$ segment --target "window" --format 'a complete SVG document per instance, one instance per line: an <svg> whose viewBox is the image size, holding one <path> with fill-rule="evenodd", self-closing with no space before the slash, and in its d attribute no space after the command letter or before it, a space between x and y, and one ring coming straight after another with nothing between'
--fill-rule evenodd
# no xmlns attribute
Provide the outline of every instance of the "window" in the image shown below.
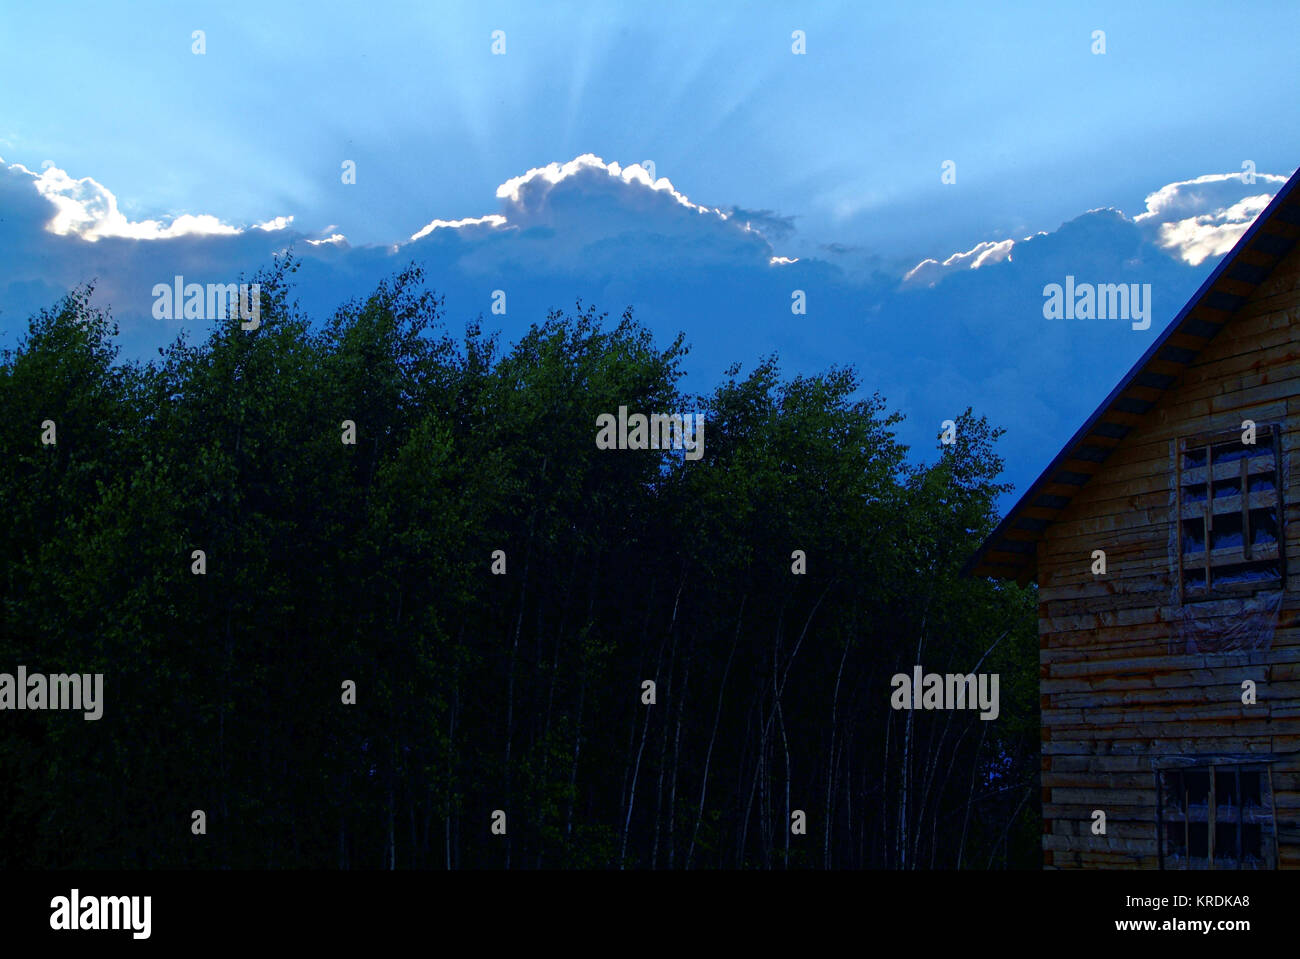
<svg viewBox="0 0 1300 959"><path fill-rule="evenodd" d="M1276 866L1276 829L1273 811L1270 767L1257 756L1246 758L1205 759L1185 758L1163 760L1167 765L1156 770L1159 793L1157 817L1160 869L1268 869Z"/></svg>
<svg viewBox="0 0 1300 959"><path fill-rule="evenodd" d="M1256 428L1256 444L1245 445L1239 432L1184 438L1178 442L1178 545L1180 590L1183 603L1247 595L1264 589L1279 589L1285 578L1281 500L1283 485L1279 461L1280 431L1277 425L1261 425Z"/></svg>

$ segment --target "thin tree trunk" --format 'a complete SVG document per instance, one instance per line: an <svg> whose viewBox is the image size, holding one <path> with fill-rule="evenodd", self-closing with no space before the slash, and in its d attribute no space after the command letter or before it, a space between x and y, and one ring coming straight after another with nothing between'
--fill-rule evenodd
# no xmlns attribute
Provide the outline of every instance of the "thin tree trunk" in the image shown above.
<svg viewBox="0 0 1300 959"><path fill-rule="evenodd" d="M960 752L961 745L971 729L969 723L956 740L952 747L951 758L943 784L936 795L931 814L931 824L930 869L935 869L938 847L937 832L941 802L939 801L946 791L953 766Z"/></svg>
<svg viewBox="0 0 1300 959"><path fill-rule="evenodd" d="M534 511L529 520L529 534L525 551L524 571L521 579L520 598L513 638L508 677L507 725L504 764L505 791L507 808L512 797L511 782L511 767L514 721L514 691L516 666L524 612L526 601L526 593L536 512ZM505 868L510 869L512 838L508 833L505 838ZM545 471L545 459L542 469L543 476Z"/></svg>
<svg viewBox="0 0 1300 959"><path fill-rule="evenodd" d="M992 845L986 869L991 869L999 842L1003 843L1004 857L1007 858L1007 838L1012 825L1032 793L1033 787L1031 783L1020 802L1016 807L1003 830L1001 836Z"/></svg>
<svg viewBox="0 0 1300 959"><path fill-rule="evenodd" d="M627 745L625 751L626 759L619 804L619 810L625 808L627 801L629 784L631 777L634 757L633 748L636 738L636 724L637 712L634 708L631 714L632 719L629 725ZM656 581L653 577L649 586L646 608L640 639L637 645L637 649L645 649L651 615L655 609ZM638 667L638 676L644 676L644 660Z"/></svg>
<svg viewBox="0 0 1300 959"><path fill-rule="evenodd" d="M571 838L577 793L576 785L582 736L582 727L586 688L588 676L587 640L593 625L594 600L596 595L596 580L593 576L589 593L589 605L585 628L582 632L578 651L579 693L576 715L573 756L570 773L569 788L569 800L566 818L566 836Z"/></svg>
<svg viewBox="0 0 1300 959"><path fill-rule="evenodd" d="M662 816L663 787L666 770L666 763L669 723L665 720L661 740L661 748L658 766L658 778L656 788L656 804L651 855L651 870L657 868ZM665 692L665 708L673 703L672 692L676 661L676 637L674 631L669 659L669 669L667 686Z"/></svg>
<svg viewBox="0 0 1300 959"><path fill-rule="evenodd" d="M456 718L459 705L459 675L453 685L453 699L450 720L448 747L449 759L449 773L446 784L444 828L445 840L445 866L449 872L452 868L452 808L456 785L456 743L455 734Z"/></svg>
<svg viewBox="0 0 1300 959"><path fill-rule="evenodd" d="M917 704L912 702L912 709L907 710L901 770L901 792L899 814L899 827L896 856L901 869L907 869L909 864L908 853L909 825L909 793L911 778L911 751L913 720ZM927 616L923 615L918 638L917 649L914 663L920 665L921 653L923 648Z"/></svg>
<svg viewBox="0 0 1300 959"><path fill-rule="evenodd" d="M682 715L689 682L690 668L693 655L693 641L687 658L681 693L677 700L677 712L674 739L673 761L668 814L668 869L673 869L675 857L675 808L680 750Z"/></svg>
<svg viewBox="0 0 1300 959"><path fill-rule="evenodd" d="M416 824L415 803L408 801L408 814L410 833L412 866L417 868L423 865L426 851L419 844Z"/></svg>
<svg viewBox="0 0 1300 959"><path fill-rule="evenodd" d="M775 658L773 672L774 702L762 726L760 734L760 748L754 783L751 787L750 797L743 822L740 849L742 860L753 802L755 788L759 785L760 775L764 767L769 732L783 691L795 659L815 615L830 588L834 585L834 580L825 587L808 616L787 662L786 668L778 685L776 678ZM764 790L759 793L760 814L766 807L767 815L763 820L765 824L760 837L764 839L768 836L767 822L770 817L770 801L767 796L766 781L763 781ZM780 624L784 611L778 619L778 638L780 631ZM768 846L764 845L765 857L768 852Z"/></svg>
<svg viewBox="0 0 1300 959"><path fill-rule="evenodd" d="M747 593L742 598L739 610L735 635L719 687L719 692L715 715L705 760L701 784L701 790L696 819L688 849L685 868L689 870L692 864L694 851L703 813L708 782L712 752L715 744L725 690L730 668L738 643Z"/></svg>
<svg viewBox="0 0 1300 959"><path fill-rule="evenodd" d="M831 800L834 782L834 772L837 765L835 750L835 744L837 728L837 714L839 693L844 667L851 642L851 636L846 639L837 674L833 695L831 715L830 745L828 752L828 765L824 823L824 868L829 869L831 864L830 847L831 821Z"/></svg>
<svg viewBox="0 0 1300 959"><path fill-rule="evenodd" d="M394 871L396 856L395 849L395 804L393 780L393 774L390 770L388 796L388 831L387 868Z"/></svg>
<svg viewBox="0 0 1300 959"><path fill-rule="evenodd" d="M619 864L620 871L625 868L627 844L635 802L637 782L641 760L647 737L651 711L648 707L645 712L645 718L640 745L638 749L631 784L620 851ZM685 584L685 572L684 570L677 592L669 627L669 636L674 633L680 596ZM665 637L660 646L658 663L656 667L655 686L657 690L663 662L663 651L669 637Z"/></svg>
<svg viewBox="0 0 1300 959"><path fill-rule="evenodd" d="M586 683L585 669L580 682L579 698L577 706L575 735L569 785L569 801L566 819L566 836L571 838L576 800L576 784L582 735L582 725Z"/></svg>
<svg viewBox="0 0 1300 959"><path fill-rule="evenodd" d="M971 811L974 801L974 793L977 773L979 768L979 757L987 734L988 724L981 721L982 730L981 737L973 759L968 800L966 806L960 843L958 849L958 855L956 868L960 870L963 864L964 851Z"/></svg>
<svg viewBox="0 0 1300 959"><path fill-rule="evenodd" d="M925 779L921 794L920 804L917 808L917 828L914 832L912 856L915 863L920 860L921 822L928 807L930 792L942 752L943 744L945 740L953 718L953 712L949 711L939 736L938 743L929 751L925 769ZM933 741L933 729L930 737Z"/></svg>
<svg viewBox="0 0 1300 959"><path fill-rule="evenodd" d="M771 836L770 829L771 821L770 784L770 772L768 768L768 751L765 745L760 754L759 770L759 817L760 831L759 838L764 868L771 870Z"/></svg>
<svg viewBox="0 0 1300 959"><path fill-rule="evenodd" d="M778 700L777 707L778 726L780 730L784 749L786 778L785 787L785 813L783 827L785 843L784 869L789 870L791 836L792 832L790 795L791 785L791 764L788 740L786 733L781 706Z"/></svg>
<svg viewBox="0 0 1300 959"><path fill-rule="evenodd" d="M759 780L762 770L762 759L765 742L760 734L760 747L755 759L754 776L752 780L741 831L737 868L743 868L744 858L744 852L746 847L748 831L755 795L758 789ZM761 698L755 704L754 710L761 714L762 710Z"/></svg>
<svg viewBox="0 0 1300 959"><path fill-rule="evenodd" d="M888 841L888 832L889 814L887 798L889 794L888 775L890 768L890 742L894 713L892 709L885 715L885 737L881 776L881 845L884 856L884 868L889 868L892 861Z"/></svg>
<svg viewBox="0 0 1300 959"><path fill-rule="evenodd" d="M646 707L643 729L639 747L636 756L627 806L624 826L620 849L619 864L620 871L625 868L626 852L631 820L634 808L637 782L641 760L647 736L650 714L650 709Z"/></svg>
<svg viewBox="0 0 1300 959"><path fill-rule="evenodd" d="M560 624L557 630L548 684L544 722L542 726L542 753L540 778L543 783L547 782L550 754L549 737L560 655L563 641L569 619L571 594L581 553L581 541L586 532L585 528L578 536L570 571L561 605L561 615ZM536 860L536 868L541 869L544 861L545 845L539 845ZM599 551L594 562L595 569L599 569ZM539 667L540 665L540 638L542 633L539 627Z"/></svg>

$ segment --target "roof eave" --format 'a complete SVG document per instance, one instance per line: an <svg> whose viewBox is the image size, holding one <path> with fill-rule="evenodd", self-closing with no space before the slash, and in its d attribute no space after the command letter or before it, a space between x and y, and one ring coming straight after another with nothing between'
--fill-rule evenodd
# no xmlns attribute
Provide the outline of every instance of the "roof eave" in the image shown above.
<svg viewBox="0 0 1300 959"><path fill-rule="evenodd" d="M1223 309L1202 303L1234 266L1242 252L1249 248L1289 201L1300 179L1298 169L1279 190L1234 246L1220 261L1193 295L1117 385L1063 447L961 569L961 575L988 576L1004 579L1016 578L1023 586L1037 576L1036 551L1024 553L1026 559L1020 563L988 563L985 556L1003 542L1021 514L1032 506L1052 478L1063 472L1066 462L1078 459L1075 455L1083 440L1090 436L1118 399L1135 386L1139 377L1197 309ZM1275 262L1253 281L1257 288L1288 253L1277 253ZM1206 338L1207 345L1241 304L1228 311L1229 317ZM1024 538L1036 543L1042 540L1046 528ZM1300 224L1300 210L1297 215L1282 217L1283 222ZM1068 502L1053 511L1058 515L1068 506ZM1009 575L1005 570L1018 570L1017 576ZM1087 483L1085 478L1078 486L1082 488Z"/></svg>

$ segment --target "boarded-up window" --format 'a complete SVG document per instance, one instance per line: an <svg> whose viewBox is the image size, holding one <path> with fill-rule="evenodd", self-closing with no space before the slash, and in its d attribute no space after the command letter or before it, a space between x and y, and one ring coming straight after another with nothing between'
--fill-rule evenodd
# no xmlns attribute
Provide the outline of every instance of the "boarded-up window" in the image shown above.
<svg viewBox="0 0 1300 959"><path fill-rule="evenodd" d="M1268 764L1230 759L1196 761L1190 757L1184 760L1168 759L1169 766L1157 770L1160 798L1158 818L1161 869L1264 869L1276 867L1276 841L1271 778Z"/></svg>
<svg viewBox="0 0 1300 959"><path fill-rule="evenodd" d="M1177 482L1179 519L1178 526L1179 581L1183 603L1248 595L1263 590L1278 589L1285 578L1282 495L1283 485L1280 466L1280 429L1275 425L1258 425L1254 444L1243 443L1241 432L1183 438L1179 441Z"/></svg>

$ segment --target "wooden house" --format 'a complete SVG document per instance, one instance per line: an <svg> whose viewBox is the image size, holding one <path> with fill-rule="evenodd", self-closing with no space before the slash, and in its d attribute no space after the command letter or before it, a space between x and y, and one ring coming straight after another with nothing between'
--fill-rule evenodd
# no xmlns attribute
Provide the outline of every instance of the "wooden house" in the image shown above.
<svg viewBox="0 0 1300 959"><path fill-rule="evenodd" d="M1038 584L1044 865L1048 868L1300 868L1300 419L1300 173L1290 179L1153 345L1069 441L967 564L968 573Z"/></svg>

